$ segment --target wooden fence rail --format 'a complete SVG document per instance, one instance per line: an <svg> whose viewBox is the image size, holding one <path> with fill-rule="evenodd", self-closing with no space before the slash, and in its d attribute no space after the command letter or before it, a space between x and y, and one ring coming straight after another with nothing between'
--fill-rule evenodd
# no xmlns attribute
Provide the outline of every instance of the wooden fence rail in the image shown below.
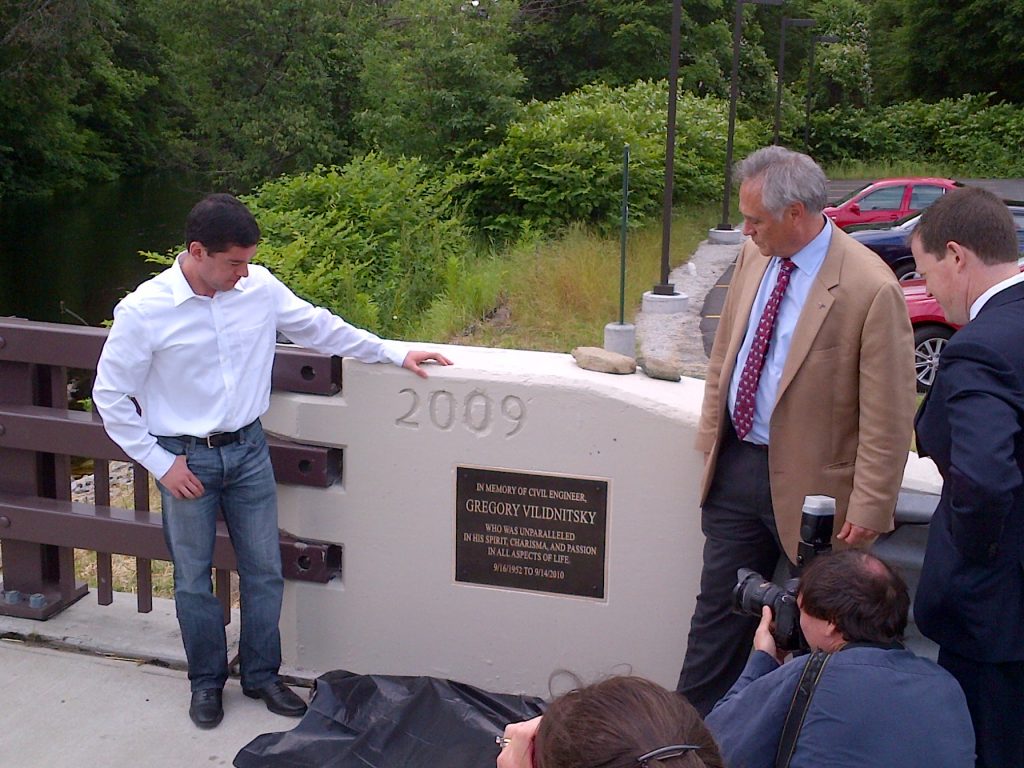
<svg viewBox="0 0 1024 768"><path fill-rule="evenodd" d="M75 578L74 549L92 550L97 554L97 602L107 606L113 600L112 554L135 556L138 610L145 613L152 609L152 560L169 560L158 513L149 509L149 475L139 464L132 463L134 510L111 507L109 462L130 460L106 434L97 414L68 409L68 386L74 381L83 392L88 390L107 333L104 329L0 317L0 552L4 583L0 595L0 614L47 620L88 593L88 586ZM341 390L341 359L278 344L273 373L274 389L331 396ZM279 482L326 487L341 479L342 457L340 450L270 439L271 457ZM281 546L285 578L324 582L341 572L341 545L326 542L300 541L282 532ZM215 586L227 622L230 618L230 573L237 566L226 528L219 523L214 555ZM71 458L91 459L94 467L94 504L71 502Z"/></svg>

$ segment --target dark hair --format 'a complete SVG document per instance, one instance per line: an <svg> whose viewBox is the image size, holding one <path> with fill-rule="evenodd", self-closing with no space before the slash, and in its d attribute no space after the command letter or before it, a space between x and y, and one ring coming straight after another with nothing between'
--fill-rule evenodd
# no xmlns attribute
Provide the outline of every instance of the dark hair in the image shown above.
<svg viewBox="0 0 1024 768"><path fill-rule="evenodd" d="M923 249L937 260L944 260L946 253L946 243L953 241L973 251L984 264L993 265L1016 261L1018 257L1018 241L1013 217L1005 203L989 191L975 187L966 187L949 192L923 211L917 226L911 236L918 239Z"/></svg>
<svg viewBox="0 0 1024 768"><path fill-rule="evenodd" d="M258 243L261 233L254 217L245 205L232 195L224 193L215 193L204 198L195 205L186 218L185 231L185 244L187 249L192 242L198 241L211 253L222 253L234 246L249 247Z"/></svg>
<svg viewBox="0 0 1024 768"><path fill-rule="evenodd" d="M907 623L910 601L908 588L901 576L890 566L875 556L860 550L846 550L816 557L801 575L799 589L802 611L813 617L832 622L846 641L888 643L902 640Z"/></svg>
<svg viewBox="0 0 1024 768"><path fill-rule="evenodd" d="M637 758L653 750L671 745L687 744L699 747L674 757L647 761L650 768L661 766L676 768L724 768L724 764L711 734L692 705L683 697L643 678L631 676L615 676L600 682L571 691L554 700L543 717L536 737L535 768L638 768Z"/></svg>

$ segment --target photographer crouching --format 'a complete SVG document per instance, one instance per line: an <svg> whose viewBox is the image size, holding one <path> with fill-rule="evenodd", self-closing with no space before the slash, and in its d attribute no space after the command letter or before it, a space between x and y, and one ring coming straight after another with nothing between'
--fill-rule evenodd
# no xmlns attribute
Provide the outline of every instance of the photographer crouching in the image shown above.
<svg viewBox="0 0 1024 768"><path fill-rule="evenodd" d="M795 590L803 639L812 652L783 663L788 650L779 650L773 631L773 612L768 602L761 605L761 621L754 638L754 650L740 678L705 719L729 768L783 768L893 766L904 768L972 768L974 764L974 736L965 698L955 679L932 661L916 656L902 645L910 602L907 585L891 567L871 554L855 549L815 557L804 571Z"/></svg>

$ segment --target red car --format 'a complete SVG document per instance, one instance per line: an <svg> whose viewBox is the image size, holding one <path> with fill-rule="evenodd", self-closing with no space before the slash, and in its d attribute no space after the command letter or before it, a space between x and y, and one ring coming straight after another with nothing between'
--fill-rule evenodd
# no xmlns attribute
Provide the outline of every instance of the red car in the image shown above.
<svg viewBox="0 0 1024 768"><path fill-rule="evenodd" d="M881 179L862 186L834 205L824 209L825 213L839 228L854 224L884 222L893 222L907 215L925 208L947 192L963 185L951 179L919 177Z"/></svg>
<svg viewBox="0 0 1024 768"><path fill-rule="evenodd" d="M948 322L941 307L936 300L928 291L924 279L914 279L901 282L914 333L915 357L915 371L918 392L925 392L931 385L937 370L939 356L947 341L958 327Z"/></svg>
<svg viewBox="0 0 1024 768"><path fill-rule="evenodd" d="M913 329L915 350L915 371L918 392L925 392L931 385L938 367L939 357L947 341L960 326L951 323L947 320L941 307L934 297L928 292L924 279L914 279L901 282ZM1024 230L1018 229L1021 253L1024 254ZM1019 268L1024 272L1024 255L1018 261Z"/></svg>

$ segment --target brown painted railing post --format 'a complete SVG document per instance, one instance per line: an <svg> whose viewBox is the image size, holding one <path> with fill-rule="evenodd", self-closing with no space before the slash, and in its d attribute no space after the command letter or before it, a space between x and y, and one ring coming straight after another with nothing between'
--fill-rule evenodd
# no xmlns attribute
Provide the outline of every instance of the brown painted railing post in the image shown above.
<svg viewBox="0 0 1024 768"><path fill-rule="evenodd" d="M88 586L76 581L74 573L74 550L69 548L0 539L0 554L3 564L3 593L0 602L0 614L37 619L44 619L59 612L88 593ZM35 496L56 496L57 488L68 485L67 458L62 463L53 457L26 450L0 448L0 491ZM0 403L16 405L50 405L61 375L53 376L51 371L32 364L8 362L0 362ZM0 515L0 536L10 522ZM62 397L66 398L66 391L62 385ZM0 346L6 342L0 335ZM0 422L0 431L6 427Z"/></svg>
<svg viewBox="0 0 1024 768"><path fill-rule="evenodd" d="M67 369L95 370L106 333L103 329L28 321L0 316L0 550L4 580L0 594L0 614L46 620L85 595L89 588L74 578L74 548L96 551L98 603L107 606L113 601L112 553L136 557L138 611L152 610L151 559L169 560L158 514L149 512L149 475L141 466L133 465L134 510L110 507L109 461L128 461L122 450L108 438L97 415L67 410ZM275 357L273 383L276 389L331 396L341 390L341 359L279 344ZM293 443L271 438L271 456L279 482L328 487L339 479L343 466L341 450ZM342 550L338 543L296 540L282 531L279 537L285 578L324 583L341 574ZM231 574L237 567L225 525L220 524L214 554L216 591L227 624L230 620ZM94 504L71 503L70 455L94 459Z"/></svg>

